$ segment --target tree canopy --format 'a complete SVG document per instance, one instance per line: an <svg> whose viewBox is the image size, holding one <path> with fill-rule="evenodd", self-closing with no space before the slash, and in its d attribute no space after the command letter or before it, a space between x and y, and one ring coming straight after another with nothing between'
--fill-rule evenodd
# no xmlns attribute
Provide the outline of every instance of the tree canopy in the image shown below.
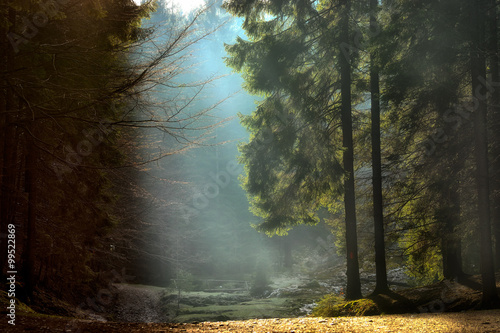
<svg viewBox="0 0 500 333"><path fill-rule="evenodd" d="M475 253L474 243L481 237L481 269L484 281L484 305L496 298L494 288L492 245L489 204L497 205L496 195L488 189L488 183L497 176L487 175L491 159L496 161L496 136L488 140L489 125L485 122L499 113L493 102L496 96L491 77L498 77L497 4L493 2L439 1L383 1L375 4L344 1L229 1L224 5L232 14L243 18L247 38L239 37L233 45L228 45L228 65L244 74L246 90L266 97L252 115L241 120L251 133L250 142L241 146L242 160L246 169L245 187L248 192L254 213L263 218L257 229L271 233L283 233L295 224L319 222L325 208L337 219L339 212L346 223L347 260L357 252L354 239L356 223L365 227L365 222L356 221L356 211L365 219L364 207L371 205L366 199L366 169L378 166L371 177L381 177L377 199L379 222L382 210L386 234L381 236L379 223L378 240L389 239L392 249L397 243L411 275L433 279L438 276L463 278L463 253ZM374 103L380 103L380 131L375 126L370 134L366 125L379 120L366 117L367 103L374 113ZM354 195L347 181L354 176L357 208L349 213L354 204ZM381 140L368 148L365 140L378 134ZM354 168L350 168L349 150L353 150ZM378 146L380 157L367 155ZM349 135L353 135L354 149L349 146ZM480 236L475 234L475 225L481 226ZM338 205L344 192L344 208ZM348 117L354 120L351 128Z"/></svg>

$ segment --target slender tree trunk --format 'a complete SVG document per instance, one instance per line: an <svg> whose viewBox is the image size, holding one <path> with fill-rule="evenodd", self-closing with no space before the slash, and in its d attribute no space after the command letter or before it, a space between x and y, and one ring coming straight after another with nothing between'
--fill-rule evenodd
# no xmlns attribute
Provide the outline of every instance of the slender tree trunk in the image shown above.
<svg viewBox="0 0 500 333"><path fill-rule="evenodd" d="M3 159L1 182L0 193L0 230L3 235L7 235L8 224L14 223L15 211L16 211L17 189L16 183L18 172L17 167L18 153L17 149L18 145L19 132L16 126L13 122L14 117L10 116L6 116L6 126L4 138ZM6 238L0 238L2 246L3 253L7 253L7 245ZM3 264L2 269L2 274L6 267L5 262L6 256L3 257L0 262ZM7 106L12 105L10 96L6 104Z"/></svg>
<svg viewBox="0 0 500 333"><path fill-rule="evenodd" d="M346 234L347 268L347 278L346 299L357 299L362 297L359 270L357 239L354 176L354 164L353 141L352 125L351 102L351 70L350 61L345 53L340 55L341 87L341 97L342 101L341 105L343 141L343 162L346 175L344 183L344 195ZM341 20L341 45L349 45L350 41L349 36L349 22L350 0L343 1L344 7Z"/></svg>
<svg viewBox="0 0 500 333"><path fill-rule="evenodd" d="M26 228L27 232L27 237L24 252L25 257L24 266L25 287L27 296L30 300L32 299L35 286L35 269L36 265L35 254L36 230L37 225L36 222L37 197L36 182L36 170L37 166L36 157L36 150L33 137L28 133L26 133L26 160L25 183L25 188L28 195L28 207Z"/></svg>
<svg viewBox="0 0 500 333"><path fill-rule="evenodd" d="M495 84L493 88L490 92L490 98L489 102L492 127L491 133L493 134L492 151L492 216L493 230L495 238L495 268L500 270L500 105L500 87L496 84L500 82L498 46L498 24L496 0L489 0L490 4L489 19L489 37L488 42L489 66L491 73L491 81Z"/></svg>
<svg viewBox="0 0 500 333"><path fill-rule="evenodd" d="M439 196L439 210L437 219L442 225L441 246L443 270L443 275L446 279L462 281L464 276L462 264L461 245L462 235L457 231L457 227L460 223L461 219L460 184L460 173L464 168L464 163L467 159L466 153L463 148L464 140L458 141L447 147L442 146L437 148L435 157L445 162L441 166L438 174L440 185L438 188ZM437 105L438 109L444 112L452 107L454 95L442 96L439 104ZM453 133L455 124L444 121L441 125L444 129L445 133Z"/></svg>
<svg viewBox="0 0 500 333"><path fill-rule="evenodd" d="M3 202L5 175L5 146L7 122L7 83L6 75L5 74L0 77L0 85L3 87L0 91L0 253L4 254L7 253L7 242L3 235L7 235L7 226L5 212L5 206ZM6 37L6 33L2 30L2 34L0 37L1 42L0 45L0 59L1 63L0 72L6 73L8 66L7 62L8 60L7 51L8 41ZM5 281L6 277L3 270L6 268L6 261L7 257L4 255L0 255L0 277L2 281Z"/></svg>
<svg viewBox="0 0 500 333"><path fill-rule="evenodd" d="M289 237L284 235L283 240L283 244L284 268L288 270L291 270L293 265L292 256L292 248L290 242L291 242Z"/></svg>
<svg viewBox="0 0 500 333"><path fill-rule="evenodd" d="M461 251L461 240L450 230L451 234L452 233L450 237L443 237L442 243L443 261L443 277L450 280L457 279L459 282L463 276L462 266Z"/></svg>
<svg viewBox="0 0 500 333"><path fill-rule="evenodd" d="M473 28L471 58L471 74L472 92L474 96L476 107L474 111L474 127L476 170L479 215L481 267L482 283L482 307L489 307L498 301L495 281L490 218L489 177L488 166L488 150L487 127L487 107L485 99L480 96L485 89L480 82L486 78L485 47L485 22L486 15L484 11L487 3L483 0L475 0L473 6Z"/></svg>
<svg viewBox="0 0 500 333"><path fill-rule="evenodd" d="M380 99L379 72L375 53L370 54L370 79L371 101L371 123L372 165L373 203L374 232L375 242L376 283L374 294L383 293L389 291L387 280L384 231L383 204L382 181L381 145L380 122ZM370 27L373 33L378 23L376 16L377 14L378 0L370 0Z"/></svg>
<svg viewBox="0 0 500 333"><path fill-rule="evenodd" d="M0 185L0 253L7 253L7 242L3 235L7 235L7 225L12 222L14 214L10 214L13 208L13 197L15 182L15 172L17 139L16 137L17 131L14 123L14 115L8 112L13 109L13 93L9 85L7 78L7 74L3 74L1 82L3 87L0 107L0 146L1 146ZM12 70L14 54L9 44L6 34L2 34L1 57L3 73L7 73L8 70ZM4 282L5 280L6 261L7 255L0 255L0 276ZM15 11L9 7L9 20L12 25L11 29L15 28Z"/></svg>
<svg viewBox="0 0 500 333"><path fill-rule="evenodd" d="M442 240L443 274L446 279L456 279L460 280L463 276L462 260L461 253L461 239L459 235L457 235L455 228L460 218L460 202L457 186L451 186L443 191L444 198L443 201L446 206L446 213L442 217L444 224L444 234Z"/></svg>

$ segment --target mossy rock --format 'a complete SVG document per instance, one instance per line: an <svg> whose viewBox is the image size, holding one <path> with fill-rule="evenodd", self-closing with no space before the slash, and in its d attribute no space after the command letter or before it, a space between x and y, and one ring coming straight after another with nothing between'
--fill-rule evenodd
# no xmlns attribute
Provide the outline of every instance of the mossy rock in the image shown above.
<svg viewBox="0 0 500 333"><path fill-rule="evenodd" d="M312 316L323 317L357 316L377 315L381 313L381 312L376 303L370 299L361 299L350 301L344 301L341 297L334 295L328 295L319 301L317 306L313 310Z"/></svg>

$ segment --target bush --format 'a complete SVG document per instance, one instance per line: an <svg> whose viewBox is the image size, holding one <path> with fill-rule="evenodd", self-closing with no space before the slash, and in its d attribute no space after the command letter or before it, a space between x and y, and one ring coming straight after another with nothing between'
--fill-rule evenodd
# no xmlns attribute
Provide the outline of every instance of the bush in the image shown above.
<svg viewBox="0 0 500 333"><path fill-rule="evenodd" d="M324 297L319 301L317 306L313 309L312 316L319 317L329 317L350 316L354 316L375 315L380 314L380 310L374 301L369 299L362 299L351 301L346 301L338 295L330 294Z"/></svg>

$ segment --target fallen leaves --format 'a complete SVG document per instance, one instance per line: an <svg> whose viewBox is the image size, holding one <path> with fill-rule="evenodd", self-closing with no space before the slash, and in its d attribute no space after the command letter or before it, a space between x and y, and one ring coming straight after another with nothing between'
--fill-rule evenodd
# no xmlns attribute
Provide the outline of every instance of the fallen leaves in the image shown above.
<svg viewBox="0 0 500 333"><path fill-rule="evenodd" d="M232 332L277 333L342 332L381 332L442 333L467 332L500 332L500 310L490 310L486 311L471 311L456 313L413 314L399 315L388 315L364 317L310 318L287 318L216 322L205 322L194 324L127 323L87 321L78 321L76 325L80 332L89 332L116 333L120 332L145 333L185 332L189 333L198 332L215 332L219 333ZM48 332L64 332L70 318L31 316L20 316L17 326L8 325L6 321L0 322L0 331L16 333L36 329L40 332L40 327L44 327Z"/></svg>

